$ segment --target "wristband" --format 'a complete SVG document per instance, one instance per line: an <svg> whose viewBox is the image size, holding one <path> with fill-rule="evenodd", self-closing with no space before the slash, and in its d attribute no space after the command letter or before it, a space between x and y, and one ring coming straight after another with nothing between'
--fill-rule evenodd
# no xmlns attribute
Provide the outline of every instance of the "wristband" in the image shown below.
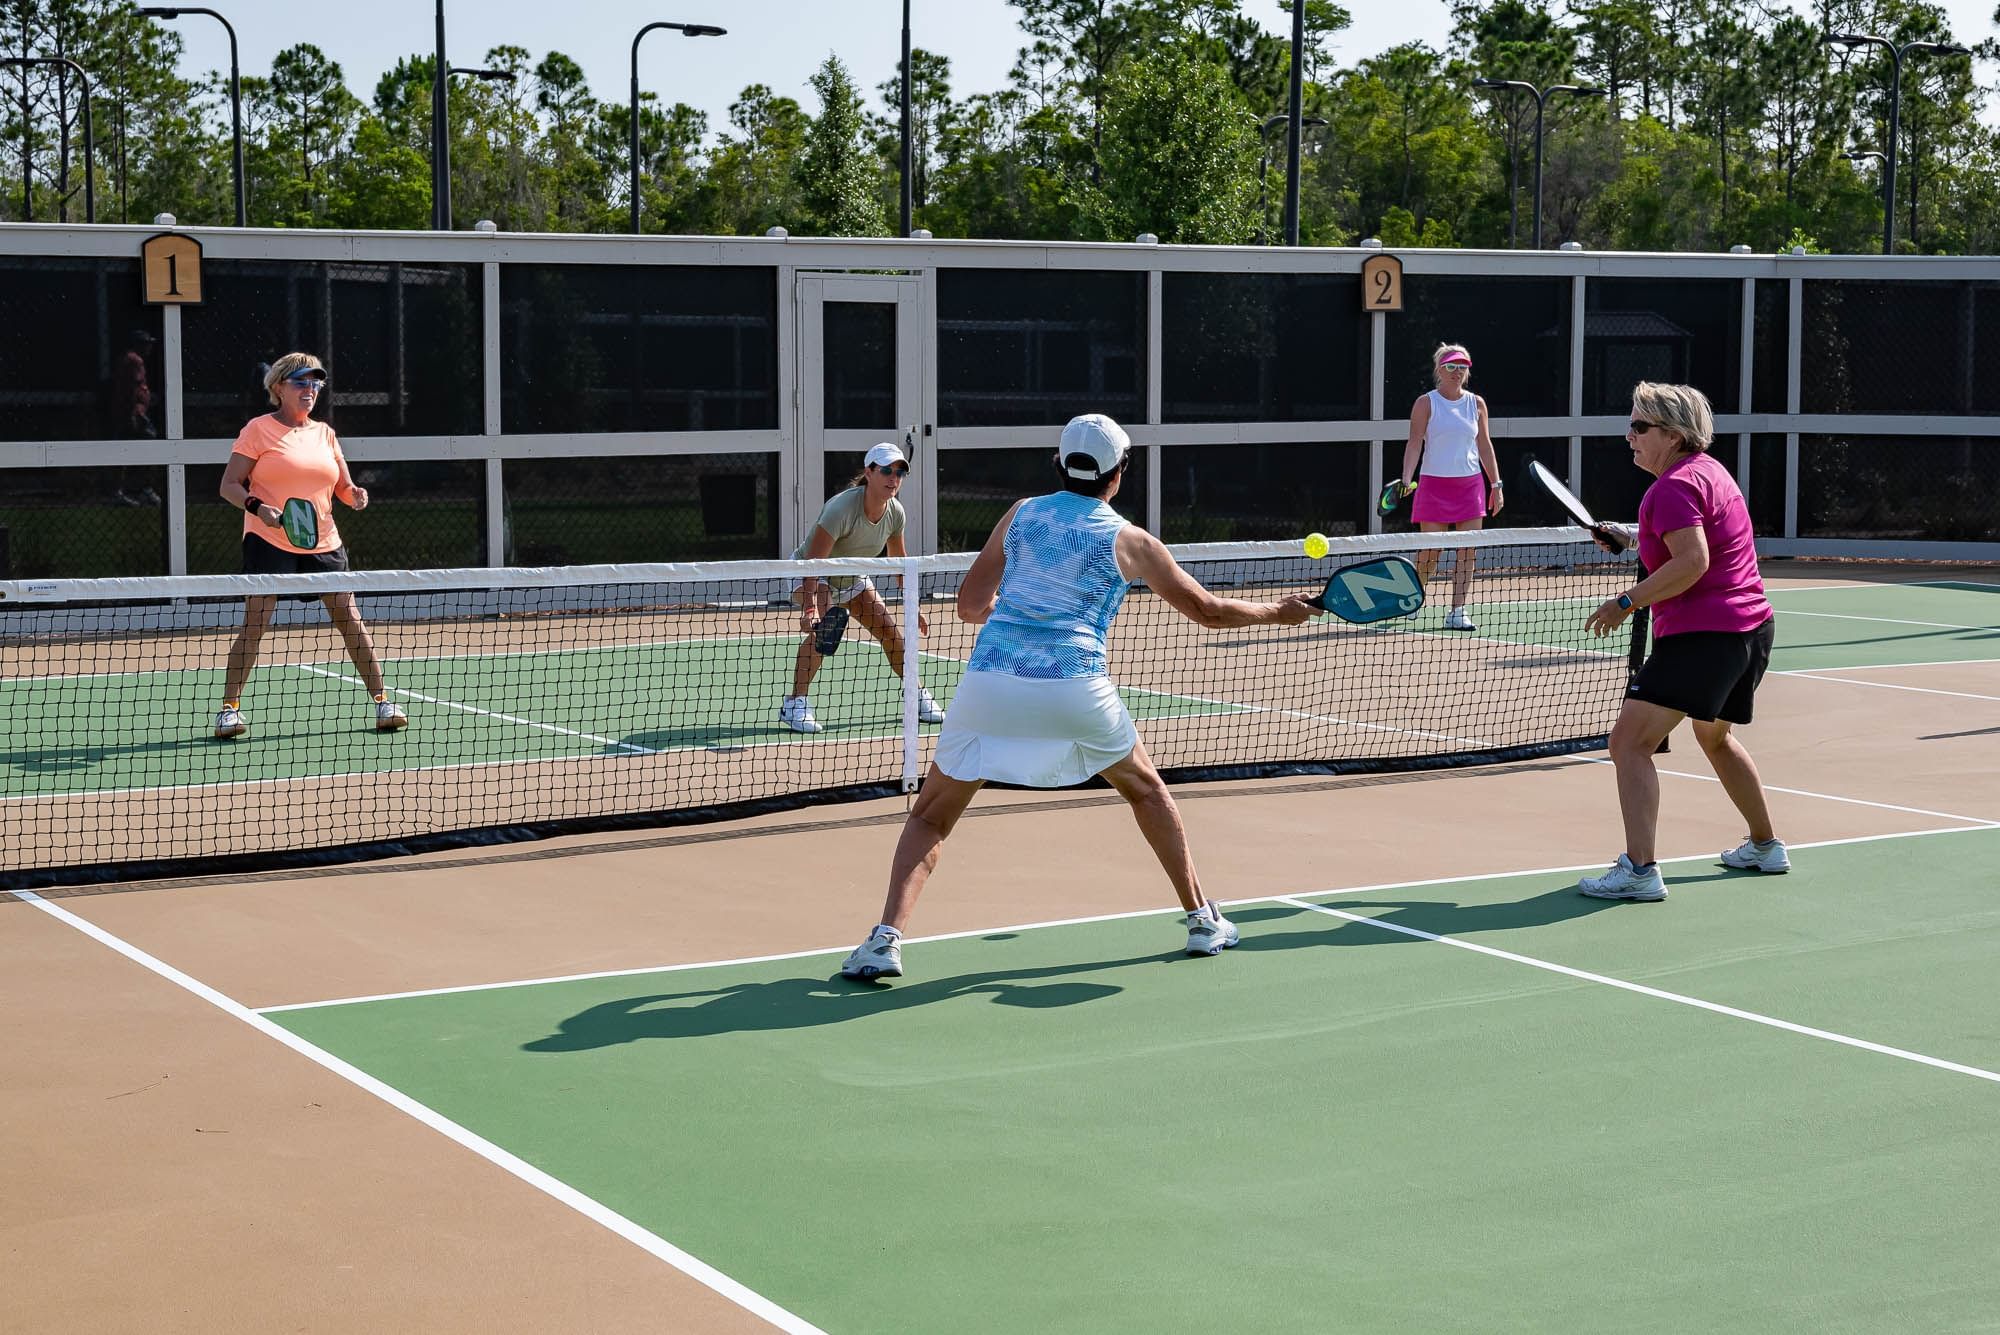
<svg viewBox="0 0 2000 1335"><path fill-rule="evenodd" d="M262 502L252 494L246 492L246 499L244 505L245 512L254 515L261 506Z"/></svg>

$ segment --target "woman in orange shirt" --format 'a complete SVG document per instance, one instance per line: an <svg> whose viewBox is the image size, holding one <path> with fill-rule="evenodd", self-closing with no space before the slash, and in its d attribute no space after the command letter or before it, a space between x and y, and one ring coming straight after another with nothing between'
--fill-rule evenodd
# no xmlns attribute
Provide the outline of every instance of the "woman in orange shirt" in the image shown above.
<svg viewBox="0 0 2000 1335"><path fill-rule="evenodd" d="M325 423L310 418L328 379L320 360L310 354L292 352L272 363L263 382L276 411L250 420L236 439L218 492L224 500L245 510L243 545L245 574L285 574L348 570L348 556L333 519L332 502L337 497L357 512L368 505L368 492L353 483L334 431ZM244 623L229 652L223 701L213 729L217 738L233 738L249 731L240 709L243 691L276 607L275 595L246 597ZM403 710L388 699L374 646L351 593L328 593L321 598L374 702L377 730L401 730L408 722Z"/></svg>

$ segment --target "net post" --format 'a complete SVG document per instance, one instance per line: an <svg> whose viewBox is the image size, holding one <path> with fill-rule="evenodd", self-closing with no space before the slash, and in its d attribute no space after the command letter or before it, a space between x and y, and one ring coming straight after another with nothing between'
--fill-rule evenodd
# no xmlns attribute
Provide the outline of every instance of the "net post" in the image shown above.
<svg viewBox="0 0 2000 1335"><path fill-rule="evenodd" d="M918 693L921 684L919 671L920 643L918 622L921 606L919 558L905 557L901 574L903 602L902 615L904 648L902 680L902 737L903 745L902 790L906 795L918 791L920 776L918 769L919 757Z"/></svg>

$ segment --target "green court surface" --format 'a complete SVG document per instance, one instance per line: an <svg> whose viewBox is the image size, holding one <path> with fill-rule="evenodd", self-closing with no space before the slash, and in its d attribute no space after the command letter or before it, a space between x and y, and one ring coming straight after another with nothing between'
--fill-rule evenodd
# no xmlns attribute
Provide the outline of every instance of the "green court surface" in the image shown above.
<svg viewBox="0 0 2000 1335"><path fill-rule="evenodd" d="M419 726L379 735L352 666L344 661L259 666L243 699L253 732L245 738L219 742L208 734L224 680L220 668L0 680L0 708L10 720L7 749L0 751L0 797L386 772L430 767L787 744L807 745L900 735L901 687L880 653L858 646L826 660L813 690L824 732L807 738L779 724L776 705L790 682L797 637L788 635L535 653L389 660L384 667L391 690ZM1139 718L1233 712L1235 704L1123 689L1126 705ZM963 669L958 660L924 655L924 681L946 703Z"/></svg>
<svg viewBox="0 0 2000 1335"><path fill-rule="evenodd" d="M1772 669L1782 671L2000 659L2000 583L1942 582L1774 590L1770 597L1779 614Z"/></svg>
<svg viewBox="0 0 2000 1335"><path fill-rule="evenodd" d="M1999 1309L2000 1119L1999 829L1798 849L1789 877L1726 872L1710 860L1673 864L1665 905L1609 905L1580 897L1563 871L1309 898L1344 912L1529 958L1500 958L1279 901L1237 909L1245 944L1217 960L1185 959L1177 919L1155 914L909 944L907 978L883 987L834 979L838 953L270 1012L270 1018L535 1165L827 1331L1940 1331L1990 1328ZM1803 1033L1536 966L1532 959L1832 1032ZM1833 1033L1979 1069L1956 1070L1835 1041Z"/></svg>

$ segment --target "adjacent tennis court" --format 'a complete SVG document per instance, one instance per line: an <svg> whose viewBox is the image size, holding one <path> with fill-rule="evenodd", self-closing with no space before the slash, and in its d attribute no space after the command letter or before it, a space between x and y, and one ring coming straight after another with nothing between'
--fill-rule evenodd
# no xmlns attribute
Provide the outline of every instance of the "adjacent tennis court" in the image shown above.
<svg viewBox="0 0 2000 1335"><path fill-rule="evenodd" d="M1953 1331L1980 1327L2000 1305L1989 1240L2000 1226L1992 1126L2000 1098L2000 900L1998 584L1827 577L1772 577L1780 647L1747 740L1796 863L1783 878L1726 871L1714 860L1742 831L1684 730L1661 761L1667 902L1616 906L1574 892L1619 843L1611 769L1590 754L1445 772L1186 784L1178 792L1208 893L1233 904L1245 943L1217 960L1187 960L1155 866L1117 798L1093 791L983 796L951 839L896 984L851 985L833 973L878 906L901 800L351 866L0 896L0 1008L17 1020L0 1075L10 1125L51 1129L2 1151L24 1252L0 1298L40 1329L223 1329L1016 1331ZM1314 623L1224 690L1158 690L1158 708L1256 730L1287 665L1368 637L1448 642L1492 691L1538 680L1542 662L1605 651L1574 633L1586 604L1541 599L1535 621L1475 602L1480 632L1451 639L1422 621L1369 630ZM406 651L390 680L483 711L467 727L543 732L493 715L555 723L548 777L675 736L722 764L681 722L529 692L482 695ZM789 669L795 634L740 643L594 645L532 659L532 671L627 690L669 651L721 696L744 661L757 682ZM897 686L872 644L852 643L826 665L828 701L874 701L893 736ZM367 733L342 665L264 668L330 694L358 749L424 743ZM200 736L209 666L160 673L190 749L242 750ZM346 780L381 794L416 770L357 768ZM780 739L802 762L839 742Z"/></svg>

